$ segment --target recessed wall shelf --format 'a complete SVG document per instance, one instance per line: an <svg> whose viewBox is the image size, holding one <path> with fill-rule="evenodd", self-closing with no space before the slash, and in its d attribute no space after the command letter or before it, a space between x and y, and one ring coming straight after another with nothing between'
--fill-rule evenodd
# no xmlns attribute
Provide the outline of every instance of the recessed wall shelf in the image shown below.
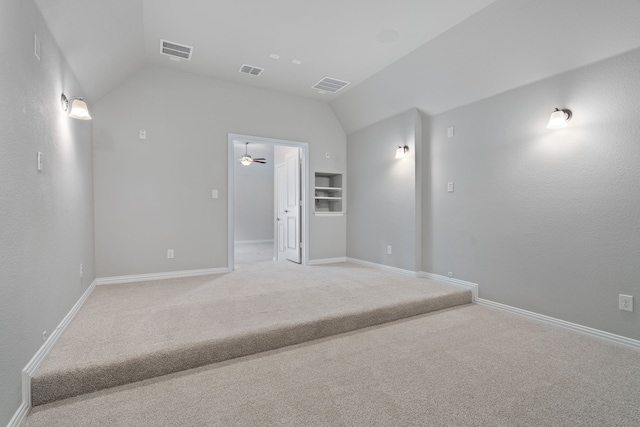
<svg viewBox="0 0 640 427"><path fill-rule="evenodd" d="M344 216L346 212L314 212L314 216L321 217L339 217Z"/></svg>
<svg viewBox="0 0 640 427"><path fill-rule="evenodd" d="M333 173L315 172L315 179L314 195L315 203L315 208L314 215L319 216L340 216L344 215L343 206L343 178L342 174Z"/></svg>

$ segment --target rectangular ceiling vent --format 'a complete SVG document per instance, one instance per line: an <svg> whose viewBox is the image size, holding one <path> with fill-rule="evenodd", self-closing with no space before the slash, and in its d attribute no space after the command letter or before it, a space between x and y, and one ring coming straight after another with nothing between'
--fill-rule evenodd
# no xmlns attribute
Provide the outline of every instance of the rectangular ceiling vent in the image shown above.
<svg viewBox="0 0 640 427"><path fill-rule="evenodd" d="M259 76L264 70L265 69L244 64L243 64L238 71L241 73L248 74L256 76Z"/></svg>
<svg viewBox="0 0 640 427"><path fill-rule="evenodd" d="M350 82L343 81L333 78L328 77L324 77L324 78L314 85L312 88L316 89L322 92L322 93L326 92L335 93L347 86Z"/></svg>
<svg viewBox="0 0 640 427"><path fill-rule="evenodd" d="M160 49L160 53L168 56L172 59L187 60L191 60L192 55L193 47L171 42L165 40L161 40Z"/></svg>

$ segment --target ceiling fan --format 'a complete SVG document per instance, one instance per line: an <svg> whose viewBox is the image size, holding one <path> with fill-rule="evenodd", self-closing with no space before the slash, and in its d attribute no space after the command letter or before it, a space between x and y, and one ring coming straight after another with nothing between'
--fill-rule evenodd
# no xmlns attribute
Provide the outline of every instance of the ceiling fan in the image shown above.
<svg viewBox="0 0 640 427"><path fill-rule="evenodd" d="M252 163L257 163L266 164L266 159L264 158L253 158L249 155L247 154L247 150L249 142L246 142L245 151L245 155L242 156L239 160L241 164L245 166L249 166Z"/></svg>

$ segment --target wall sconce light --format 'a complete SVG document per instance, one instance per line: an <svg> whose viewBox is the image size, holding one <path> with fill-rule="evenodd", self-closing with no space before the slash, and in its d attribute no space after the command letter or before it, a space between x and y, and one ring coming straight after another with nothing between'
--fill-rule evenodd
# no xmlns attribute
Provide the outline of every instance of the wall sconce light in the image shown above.
<svg viewBox="0 0 640 427"><path fill-rule="evenodd" d="M61 104L64 111L68 113L69 117L82 120L90 120L91 118L86 102L80 97L74 97L68 98L62 93L61 100Z"/></svg>
<svg viewBox="0 0 640 427"><path fill-rule="evenodd" d="M396 159L408 157L409 147L405 145L406 146L398 146L395 157Z"/></svg>
<svg viewBox="0 0 640 427"><path fill-rule="evenodd" d="M548 129L556 129L560 128L565 127L572 118L572 114L570 110L566 109L560 109L556 108L551 114L549 122L547 126Z"/></svg>

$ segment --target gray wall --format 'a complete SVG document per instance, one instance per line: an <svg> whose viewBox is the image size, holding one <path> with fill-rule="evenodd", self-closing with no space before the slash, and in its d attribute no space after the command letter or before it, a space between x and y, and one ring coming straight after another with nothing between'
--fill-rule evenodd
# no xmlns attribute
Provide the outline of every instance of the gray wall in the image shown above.
<svg viewBox="0 0 640 427"><path fill-rule="evenodd" d="M266 158L267 164L254 163L248 166L244 166L237 160L234 165L234 238L236 242L268 240L273 240L274 236L274 147L270 145L251 143L248 147L248 154L255 158ZM235 158L239 159L245 152L245 143L235 145Z"/></svg>
<svg viewBox="0 0 640 427"><path fill-rule="evenodd" d="M0 309L0 425L6 425L21 403L21 371L43 343L42 331L51 333L93 281L95 277L94 266L92 156L92 123L71 119L61 110L60 96L63 91L68 95L83 95L82 91L54 42L33 0L2 0L0 8L0 36L3 40L0 67L0 160ZM34 32L41 39L41 62L33 54ZM37 173L36 160L38 151L44 152L44 171ZM79 269L81 263L84 268L84 278L80 278Z"/></svg>
<svg viewBox="0 0 640 427"><path fill-rule="evenodd" d="M640 310L631 313L618 310L618 293L640 296L640 49L622 56L538 82L434 117L430 124L430 157L426 156L424 186L431 191L430 201L424 204L432 210L425 216L424 267L444 276L450 270L456 278L479 283L480 297L640 340ZM568 127L560 130L549 130L545 127L553 107L572 109L574 116ZM455 124L455 138L446 138L446 128ZM455 181L455 193L447 193L446 184Z"/></svg>
<svg viewBox="0 0 640 427"><path fill-rule="evenodd" d="M347 182L348 194L347 253L348 257L413 271L420 270L421 252L421 211L422 207L421 180L421 170L415 166L421 163L422 121L418 112L413 109L348 135L347 144L348 166L349 176ZM405 145L409 146L409 156L403 159L395 159L396 147ZM387 245L392 245L392 255L387 255Z"/></svg>
<svg viewBox="0 0 640 427"><path fill-rule="evenodd" d="M94 106L94 161L97 276L103 277L196 269L227 267L227 134L233 133L306 142L310 145L310 172L327 167L344 171L346 167L345 134L330 108L323 103L150 66L139 71ZM316 224L312 218L310 226L310 259L345 256L346 244L344 226L327 230ZM166 259L167 248L175 249L175 259ZM211 189L219 189L220 199L211 199ZM139 129L147 130L147 140L139 140ZM325 151L332 151L331 159L326 159Z"/></svg>

